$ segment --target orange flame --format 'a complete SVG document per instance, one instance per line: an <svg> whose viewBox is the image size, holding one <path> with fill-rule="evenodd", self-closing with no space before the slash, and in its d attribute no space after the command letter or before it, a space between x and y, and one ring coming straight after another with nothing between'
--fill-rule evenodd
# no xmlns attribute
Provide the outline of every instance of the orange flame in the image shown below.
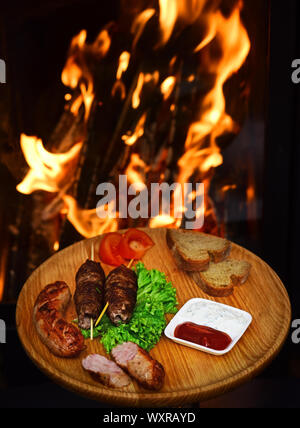
<svg viewBox="0 0 300 428"><path fill-rule="evenodd" d="M241 21L240 12L240 3L229 17L225 18L219 10L214 13L214 19L210 20L214 34L213 42L204 48L202 58L203 58L205 71L216 77L214 86L201 102L198 121L191 125L187 137L185 144L185 152L178 163L180 167L179 178L180 183L186 182L197 169L200 173L208 172L211 168L215 168L223 163L222 155L216 142L216 138L225 132L234 130L235 125L231 117L226 114L226 103L223 88L224 84L232 74L238 71L247 57L250 49L250 42L246 31ZM214 54L216 47L223 54L216 58Z"/></svg>
<svg viewBox="0 0 300 428"><path fill-rule="evenodd" d="M149 220L149 227L152 228L166 227L179 228L181 223L181 219L176 219L173 217L165 214L161 214Z"/></svg>
<svg viewBox="0 0 300 428"><path fill-rule="evenodd" d="M127 134L122 136L122 140L126 143L124 144L131 146L136 143L137 140L143 136L144 132L144 127L147 115L145 112L141 117L137 124L137 125L133 134Z"/></svg>
<svg viewBox="0 0 300 428"><path fill-rule="evenodd" d="M155 9L146 9L138 15L136 19L134 21L131 30L132 32L135 36L133 41L132 48L134 50L138 41L140 38L144 30L147 23L156 12Z"/></svg>
<svg viewBox="0 0 300 428"><path fill-rule="evenodd" d="M103 29L98 35L96 39L92 45L92 50L98 58L102 58L106 56L111 46L111 39L109 34L107 30Z"/></svg>
<svg viewBox="0 0 300 428"><path fill-rule="evenodd" d="M68 195L64 195L63 198L66 206L67 218L80 234L86 238L90 238L104 233L112 231L116 231L118 227L117 219L108 217L104 219L98 217L96 209L87 210L81 209L78 205L76 200L72 196Z"/></svg>
<svg viewBox="0 0 300 428"><path fill-rule="evenodd" d="M223 89L225 83L233 74L239 70L246 59L250 48L250 42L246 31L241 21L241 2L236 6L231 15L226 17L209 0L159 0L159 17L160 41L154 48L165 46L173 36L183 28L193 25L203 26L204 30L201 42L192 47L193 55L201 55L198 68L214 78L212 88L200 101L195 120L189 128L185 143L184 152L178 162L179 170L177 181L182 186L195 174L205 183L207 199L210 183L210 172L223 163L222 154L216 139L225 132L235 130L236 126L232 119L226 112L226 102ZM36 138L21 135L21 147L30 169L23 181L16 187L19 192L29 194L36 190L43 190L59 194L64 203L62 211L78 231L85 237L90 237L109 231L117 230L118 226L117 220L113 218L99 219L96 210L85 210L80 208L74 198L66 193L66 183L72 180L82 144L76 144L66 153L50 153L44 147L42 141ZM110 50L111 40L108 30L104 28L92 44L86 43L87 33L84 29L73 38L66 63L61 76L63 82L67 87L78 90L77 98L67 93L66 100L71 101L69 108L75 116L84 105L84 121L87 123L95 96L93 75L90 64L101 60ZM137 153L132 153L126 172L129 183L134 185L138 191L147 184L145 175L149 168ZM144 71L139 73L131 103L134 110L140 108L144 85L149 84L159 85L160 74L158 70L149 72ZM132 26L133 39L132 52L136 47L148 22L156 13L155 9L147 9L138 15ZM126 90L121 78L128 68L131 54L126 51L120 55L115 84L112 89L112 95L119 89L123 100L126 95ZM132 146L144 135L147 113L145 111L140 117L133 132L122 136L122 139L127 146ZM161 214L149 221L149 227L169 226L178 228L182 220L169 215ZM165 101L170 97L176 84L176 77L171 75L160 84L160 89ZM249 187L247 194L249 201L254 198L255 187ZM176 61L176 54L170 62L169 74ZM190 82L195 81L195 74L186 78ZM200 215L204 209L205 201L196 216ZM59 249L59 243L55 241L54 250ZM193 201L196 195L193 191L190 196ZM172 104L170 108L174 110L176 105Z"/></svg>
<svg viewBox="0 0 300 428"><path fill-rule="evenodd" d="M159 72L160 71L156 70L152 73L146 73L144 77L144 82L146 83L153 82L154 86L155 85L159 82L159 76L160 78Z"/></svg>
<svg viewBox="0 0 300 428"><path fill-rule="evenodd" d="M48 152L44 147L42 141L35 137L30 137L22 134L20 143L25 158L30 168L29 171L21 183L17 186L17 190L21 193L25 194L29 194L37 190L42 190L50 192L57 192L62 188L70 177L72 177L77 163L78 157L82 147L82 143L78 143L71 148L68 152L56 154Z"/></svg>
<svg viewBox="0 0 300 428"><path fill-rule="evenodd" d="M173 76L169 76L162 82L161 87L161 91L164 96L164 100L168 99L172 93L176 83L176 78Z"/></svg>
<svg viewBox="0 0 300 428"><path fill-rule="evenodd" d="M153 82L156 86L159 80L159 72L160 71L156 70L152 73L148 73L144 74L143 72L139 73L137 84L132 97L132 106L135 110L136 109L140 106L140 99L143 88L145 83ZM163 89L166 90L168 86L169 88L170 86L170 79L168 82L164 84Z"/></svg>
<svg viewBox="0 0 300 428"><path fill-rule="evenodd" d="M132 106L135 110L136 109L139 107L140 103L140 96L144 83L145 77L144 73L141 72L139 75L136 88L133 94L132 99Z"/></svg>
<svg viewBox="0 0 300 428"><path fill-rule="evenodd" d="M127 70L129 64L130 58L130 53L126 51L124 51L120 56L119 60L119 64L116 75L117 80L119 80L122 78L122 74Z"/></svg>
<svg viewBox="0 0 300 428"><path fill-rule="evenodd" d="M72 40L70 48L70 55L62 72L61 78L64 85L74 89L78 86L79 81L83 75L83 70L81 66L76 61L75 54L79 55L77 54L84 48L87 35L86 30L82 30L79 34L75 36Z"/></svg>
<svg viewBox="0 0 300 428"><path fill-rule="evenodd" d="M90 114L90 110L94 99L94 85L92 73L87 65L88 63L86 57L92 54L96 59L103 58L109 51L111 44L111 40L108 32L105 28L99 34L93 44L90 45L86 43L87 31L83 30L73 38L70 46L69 55L62 73L61 77L63 84L71 88L71 89L80 88L81 94L75 99L70 107L70 111L76 116L83 103L85 108L85 121L87 122Z"/></svg>
<svg viewBox="0 0 300 428"><path fill-rule="evenodd" d="M126 170L126 173L128 180L129 183L134 185L137 191L138 190L145 185L145 177L143 173L146 170L147 166L143 160L142 160L138 154L134 153L131 155L131 159L129 164Z"/></svg>
<svg viewBox="0 0 300 428"><path fill-rule="evenodd" d="M177 24L186 26L192 24L196 21L203 9L206 4L206 0L159 0L159 6L160 10L159 19L161 31L161 38L160 42L158 46L164 45L168 42L171 37L175 27Z"/></svg>
<svg viewBox="0 0 300 428"><path fill-rule="evenodd" d="M88 210L81 209L73 197L64 193L63 189L68 181L74 176L74 169L77 163L79 154L82 147L82 143L75 144L67 153L58 154L50 153L45 149L41 140L35 137L29 137L23 134L21 135L21 146L25 159L30 167L29 171L21 183L16 187L20 193L29 194L37 190L42 190L54 193L59 192L60 196L65 204L61 212L66 215L68 219L73 225L84 237L89 238L108 231L117 230L117 220L109 218L103 220L97 216L96 209ZM53 247L56 252L59 248L59 244L56 240Z"/></svg>
<svg viewBox="0 0 300 428"><path fill-rule="evenodd" d="M125 99L126 95L126 90L125 86L121 80L123 74L127 69L129 64L130 58L130 53L126 51L125 51L120 55L119 59L119 63L116 75L116 79L117 79L112 89L112 96L115 96L116 92L120 90L121 98L121 99Z"/></svg>

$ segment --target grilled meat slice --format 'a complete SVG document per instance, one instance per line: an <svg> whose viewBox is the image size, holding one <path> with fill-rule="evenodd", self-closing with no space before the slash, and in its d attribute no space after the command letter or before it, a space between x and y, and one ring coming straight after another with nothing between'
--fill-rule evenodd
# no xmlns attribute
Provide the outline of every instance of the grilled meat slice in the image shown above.
<svg viewBox="0 0 300 428"><path fill-rule="evenodd" d="M76 275L76 290L74 295L74 299L78 318L78 324L81 329L90 329L90 320L92 319L95 321L99 315L103 305L105 274L100 263L88 259L79 269Z"/></svg>
<svg viewBox="0 0 300 428"><path fill-rule="evenodd" d="M121 265L111 271L107 277L105 284L105 302L109 303L107 314L113 324L117 325L121 323L127 323L130 321L136 302L138 285L137 287L137 276L135 272L123 265Z"/></svg>
<svg viewBox="0 0 300 428"><path fill-rule="evenodd" d="M72 324L67 322L63 319L63 315L71 299L71 293L67 284L61 280L47 286L41 292L37 298L34 307L33 316L38 335L42 341L54 355L61 357L75 357L85 348L84 343L84 339L80 331Z"/></svg>
<svg viewBox="0 0 300 428"><path fill-rule="evenodd" d="M141 384L144 388L152 390L160 390L163 385L165 374L163 366L149 355L149 353L141 348L137 344L130 342L126 342L113 348L111 353L113 358L118 365Z"/></svg>
<svg viewBox="0 0 300 428"><path fill-rule="evenodd" d="M100 382L106 386L116 388L121 388L127 386L131 383L131 379L129 377L115 362L108 359L98 354L91 354L82 360L82 364L83 368L89 372L94 379Z"/></svg>

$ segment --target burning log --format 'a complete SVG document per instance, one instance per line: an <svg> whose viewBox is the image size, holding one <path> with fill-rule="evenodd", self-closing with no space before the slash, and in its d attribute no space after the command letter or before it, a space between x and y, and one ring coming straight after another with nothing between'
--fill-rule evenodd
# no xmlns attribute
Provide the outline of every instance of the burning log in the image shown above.
<svg viewBox="0 0 300 428"><path fill-rule="evenodd" d="M69 103L66 107L56 127L51 135L49 139L48 145L51 151L55 153L61 153L65 152L69 150L77 143L84 140L86 133L86 128L85 123L83 119L84 113L84 108L79 109L78 114L72 114L71 107L79 96L78 91L75 92Z"/></svg>

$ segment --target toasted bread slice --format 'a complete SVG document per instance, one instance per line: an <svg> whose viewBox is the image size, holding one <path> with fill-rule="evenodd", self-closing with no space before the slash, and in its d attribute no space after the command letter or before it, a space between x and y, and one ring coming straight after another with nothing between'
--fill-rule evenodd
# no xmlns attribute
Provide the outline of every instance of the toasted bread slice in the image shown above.
<svg viewBox="0 0 300 428"><path fill-rule="evenodd" d="M167 243L173 254L175 260L179 268L191 272L198 271L204 271L208 269L211 260L216 263L218 263L226 259L230 253L231 249L231 243L225 239L198 232L179 229L168 229L166 235Z"/></svg>
<svg viewBox="0 0 300 428"><path fill-rule="evenodd" d="M251 265L245 261L232 259L228 259L219 263L215 263L211 262L208 269L204 272L194 272L190 274L193 279L205 293L215 297L225 297L230 295L233 293L234 287L245 283L250 273Z"/></svg>

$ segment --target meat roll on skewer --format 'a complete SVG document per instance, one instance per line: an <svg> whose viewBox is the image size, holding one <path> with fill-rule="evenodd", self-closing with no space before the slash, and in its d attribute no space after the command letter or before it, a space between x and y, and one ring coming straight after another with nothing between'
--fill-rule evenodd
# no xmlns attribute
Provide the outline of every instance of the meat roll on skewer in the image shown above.
<svg viewBox="0 0 300 428"><path fill-rule="evenodd" d="M103 306L105 275L100 263L88 259L79 269L76 275L76 290L74 295L74 299L78 318L78 324L81 329L89 329L91 325L91 319L95 322Z"/></svg>
<svg viewBox="0 0 300 428"><path fill-rule="evenodd" d="M127 323L130 321L136 302L138 285L137 287L137 276L135 272L123 265L121 265L110 272L106 279L105 286L105 302L108 302L107 314L113 324L117 325L121 323Z"/></svg>

